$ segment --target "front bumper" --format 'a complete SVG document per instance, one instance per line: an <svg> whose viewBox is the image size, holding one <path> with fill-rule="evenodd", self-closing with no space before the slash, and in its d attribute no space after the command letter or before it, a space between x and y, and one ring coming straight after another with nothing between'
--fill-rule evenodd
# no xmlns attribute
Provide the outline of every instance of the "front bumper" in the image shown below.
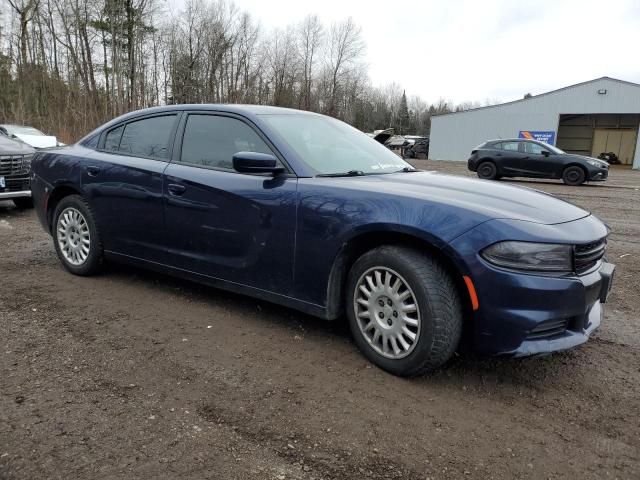
<svg viewBox="0 0 640 480"><path fill-rule="evenodd" d="M20 175L3 175L5 182L5 187L0 189L0 200L7 200L17 198L24 198L31 197L31 191L29 175L27 174L22 174Z"/></svg>
<svg viewBox="0 0 640 480"><path fill-rule="evenodd" d="M602 260L586 274L563 277L544 276L500 269L486 262L478 253L483 247L498 241L508 239L529 241L566 242L570 239L592 239L603 238L607 232L603 224L593 217L589 216L582 219L558 225L544 225L515 221L497 221L487 222L455 240L452 245L462 257L467 266L479 299L479 308L475 311L468 325L473 349L479 353L519 357L544 354L569 349L586 342L590 336L600 325L603 314L603 304L611 287L615 266ZM542 238L534 238L534 231Z"/></svg>
<svg viewBox="0 0 640 480"><path fill-rule="evenodd" d="M499 352L500 354L518 357L541 355L573 348L586 342L594 331L600 327L604 312L604 304L611 288L615 266L604 261L599 269L595 272L593 278L583 281L586 290L591 291L586 297L585 314L581 313L567 320L567 329L550 334L547 338L531 338L531 329L528 334L517 348L511 351ZM556 317L556 321L563 321L564 317L561 313ZM594 292L597 296L597 300L593 301Z"/></svg>
<svg viewBox="0 0 640 480"><path fill-rule="evenodd" d="M608 177L608 173L609 173L608 169L597 169L599 170L592 171L590 172L588 181L605 181Z"/></svg>
<svg viewBox="0 0 640 480"><path fill-rule="evenodd" d="M6 192L0 191L0 200L4 200L16 198L24 198L31 197L31 194L32 195L30 190L22 190L18 191L10 191Z"/></svg>

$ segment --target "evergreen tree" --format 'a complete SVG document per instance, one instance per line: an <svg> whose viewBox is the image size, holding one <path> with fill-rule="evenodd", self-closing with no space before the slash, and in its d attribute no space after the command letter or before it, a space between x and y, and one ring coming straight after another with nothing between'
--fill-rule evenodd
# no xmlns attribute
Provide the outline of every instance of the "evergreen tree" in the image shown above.
<svg viewBox="0 0 640 480"><path fill-rule="evenodd" d="M407 103L406 93L403 89L403 93L400 102L398 114L398 127L396 133L401 135L408 134L408 130L410 121L410 116Z"/></svg>

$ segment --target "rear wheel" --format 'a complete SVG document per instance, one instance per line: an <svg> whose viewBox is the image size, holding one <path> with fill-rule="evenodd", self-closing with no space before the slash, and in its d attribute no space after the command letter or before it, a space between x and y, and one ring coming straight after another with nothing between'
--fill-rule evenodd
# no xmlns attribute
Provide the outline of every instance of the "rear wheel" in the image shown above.
<svg viewBox="0 0 640 480"><path fill-rule="evenodd" d="M54 215L53 234L55 248L61 262L68 271L77 275L87 276L94 274L99 271L102 265L103 254L101 241L92 212L83 198L78 195L71 195L62 199L56 208Z"/></svg>
<svg viewBox="0 0 640 480"><path fill-rule="evenodd" d="M33 199L30 197L21 197L13 199L14 206L15 205L18 209L28 209L33 208L34 204L33 203Z"/></svg>
<svg viewBox="0 0 640 480"><path fill-rule="evenodd" d="M484 161L478 166L477 170L477 174L479 178L488 180L492 180L496 179L498 175L496 166L493 162L489 161Z"/></svg>
<svg viewBox="0 0 640 480"><path fill-rule="evenodd" d="M575 166L568 166L564 171L562 177L563 182L567 185L574 186L578 186L584 183L586 176L584 171L581 167Z"/></svg>
<svg viewBox="0 0 640 480"><path fill-rule="evenodd" d="M462 327L462 309L459 293L451 277L440 262L424 253L403 247L383 246L370 251L358 259L350 271L347 288L347 313L352 334L358 347L371 362L393 374L403 376L414 376L439 367L449 360L458 346Z"/></svg>

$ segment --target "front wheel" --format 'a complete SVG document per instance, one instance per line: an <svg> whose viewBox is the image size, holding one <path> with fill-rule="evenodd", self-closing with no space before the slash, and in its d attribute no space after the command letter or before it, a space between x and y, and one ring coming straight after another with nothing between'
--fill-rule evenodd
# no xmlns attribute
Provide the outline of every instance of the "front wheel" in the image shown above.
<svg viewBox="0 0 640 480"><path fill-rule="evenodd" d="M349 273L347 288L347 314L352 334L358 347L370 361L390 373L401 376L415 376L440 367L452 357L459 343L462 327L462 309L460 295L450 275L439 261L425 253L404 247L384 246L370 251L358 259Z"/></svg>
<svg viewBox="0 0 640 480"><path fill-rule="evenodd" d="M62 199L56 208L54 215L53 232L54 245L59 258L66 269L74 274L84 276L92 275L99 271L102 265L103 250L100 236L92 212L84 199L78 195L71 195Z"/></svg>
<svg viewBox="0 0 640 480"><path fill-rule="evenodd" d="M575 166L568 166L564 171L562 177L563 182L567 185L572 186L578 186L584 183L586 176L584 171L581 167Z"/></svg>
<svg viewBox="0 0 640 480"><path fill-rule="evenodd" d="M478 166L477 170L477 174L479 178L489 180L495 180L498 176L497 167L493 162L489 161L484 161Z"/></svg>

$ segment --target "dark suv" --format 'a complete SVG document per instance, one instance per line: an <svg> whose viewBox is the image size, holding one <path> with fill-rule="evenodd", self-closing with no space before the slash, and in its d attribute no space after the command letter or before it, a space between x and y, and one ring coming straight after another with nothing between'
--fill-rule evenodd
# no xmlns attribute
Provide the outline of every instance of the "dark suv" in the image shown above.
<svg viewBox="0 0 640 480"><path fill-rule="evenodd" d="M607 179L608 175L609 164L603 160L567 153L554 146L534 140L512 139L499 139L485 142L472 151L468 163L468 168L483 179L498 179L502 177L518 177L562 179L565 184L575 186L580 185L586 181L603 181Z"/></svg>
<svg viewBox="0 0 640 480"><path fill-rule="evenodd" d="M31 195L30 182L30 177L31 161L36 150L22 141L12 139L0 132L0 200L5 200L12 199L17 208L29 208L33 206Z"/></svg>

